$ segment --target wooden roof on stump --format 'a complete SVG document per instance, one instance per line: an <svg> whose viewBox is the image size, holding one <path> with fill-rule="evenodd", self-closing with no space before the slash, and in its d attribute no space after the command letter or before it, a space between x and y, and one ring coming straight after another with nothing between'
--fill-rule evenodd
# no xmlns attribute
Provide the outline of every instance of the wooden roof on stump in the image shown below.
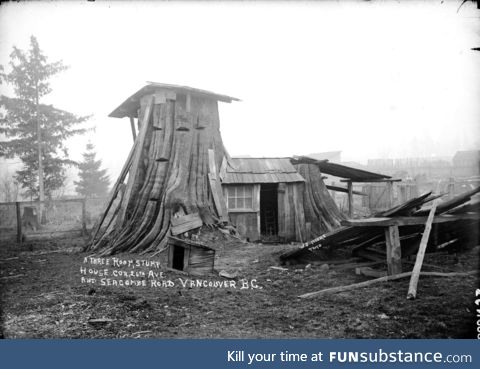
<svg viewBox="0 0 480 369"><path fill-rule="evenodd" d="M109 114L109 117L121 118L126 117L137 117L137 112L140 105L140 100L143 96L154 93L156 90L161 89L168 90L177 93L191 94L193 95L210 97L212 99L223 102L230 103L233 101L241 101L237 98L215 93L210 91L184 86L152 82L147 82L147 84L128 98L119 106Z"/></svg>

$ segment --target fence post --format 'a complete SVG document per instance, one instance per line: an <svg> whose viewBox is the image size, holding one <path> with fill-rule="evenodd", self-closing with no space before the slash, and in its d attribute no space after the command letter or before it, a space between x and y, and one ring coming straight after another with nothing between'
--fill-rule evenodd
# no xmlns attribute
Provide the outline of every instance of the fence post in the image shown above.
<svg viewBox="0 0 480 369"><path fill-rule="evenodd" d="M448 198L451 199L454 197L455 179L452 177L449 178L448 187Z"/></svg>
<svg viewBox="0 0 480 369"><path fill-rule="evenodd" d="M17 201L15 204L16 204L16 211L17 229L17 243L22 243L22 224L21 215L20 202Z"/></svg>
<svg viewBox="0 0 480 369"><path fill-rule="evenodd" d="M82 201L82 236L86 236L87 235L86 222L86 199L85 197Z"/></svg>
<svg viewBox="0 0 480 369"><path fill-rule="evenodd" d="M387 209L389 209L393 207L394 206L393 187L393 181L388 181L387 179L386 183L387 191Z"/></svg>
<svg viewBox="0 0 480 369"><path fill-rule="evenodd" d="M348 188L348 214L349 218L352 218L353 216L353 184L351 180L347 182Z"/></svg>

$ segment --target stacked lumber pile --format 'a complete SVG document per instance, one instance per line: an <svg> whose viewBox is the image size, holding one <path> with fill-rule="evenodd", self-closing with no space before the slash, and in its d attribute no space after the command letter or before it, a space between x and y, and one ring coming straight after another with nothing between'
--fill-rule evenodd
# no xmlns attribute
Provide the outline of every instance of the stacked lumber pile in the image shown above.
<svg viewBox="0 0 480 369"><path fill-rule="evenodd" d="M359 226L353 225L356 221L345 221L341 224L348 224L305 243L298 249L282 254L280 258L282 262L291 262L306 263L311 261L324 259L328 256L328 252L334 249L351 247L353 256L375 261L385 260L386 246L384 229L379 226L384 219L385 225L395 223L399 225L399 235L403 257L416 254L425 228L424 221L430 210L426 205L434 200L442 197L444 195L435 195L429 192L388 210L375 214L373 218L358 221ZM480 201L471 197L480 192L480 186L468 192L461 194L446 201L440 202L436 208L431 234L427 247L427 252L439 250L459 251L473 247L479 244L479 233ZM368 226L368 221L372 221L372 226Z"/></svg>

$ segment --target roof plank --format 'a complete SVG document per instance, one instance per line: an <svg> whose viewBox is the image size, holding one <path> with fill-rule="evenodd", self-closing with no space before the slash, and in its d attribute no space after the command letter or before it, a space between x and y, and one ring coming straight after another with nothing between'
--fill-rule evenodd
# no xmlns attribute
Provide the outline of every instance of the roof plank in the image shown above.
<svg viewBox="0 0 480 369"><path fill-rule="evenodd" d="M337 177L344 178L354 181L360 181L377 180L390 179L391 177L386 175L372 172L343 165L335 163L328 162L328 160L318 160L305 156L295 156L290 160L294 164L313 164L317 165L322 173L325 174L332 175Z"/></svg>
<svg viewBox="0 0 480 369"><path fill-rule="evenodd" d="M305 182L304 178L299 174L290 162L289 158L231 158L235 168L228 167L222 182L224 184L231 184L240 183L244 184L253 183L266 183Z"/></svg>
<svg viewBox="0 0 480 369"><path fill-rule="evenodd" d="M354 219L344 220L340 223L345 226L363 227L382 226L382 227L396 225L400 226L411 225L421 225L426 223L428 217L422 216L413 216L409 217L396 217L392 218L388 217L379 217L360 219ZM438 215L433 219L433 223L442 223L463 220L479 220L480 214L476 213L464 213L466 214L450 215Z"/></svg>
<svg viewBox="0 0 480 369"><path fill-rule="evenodd" d="M233 97L216 93L209 91L185 86L153 82L147 82L147 84L129 97L121 104L109 114L109 117L121 118L126 117L137 117L138 113L137 111L140 105L140 100L143 96L154 93L158 90L167 90L176 93L182 93L200 96L207 96L215 100L230 103L233 101L241 101L240 99Z"/></svg>

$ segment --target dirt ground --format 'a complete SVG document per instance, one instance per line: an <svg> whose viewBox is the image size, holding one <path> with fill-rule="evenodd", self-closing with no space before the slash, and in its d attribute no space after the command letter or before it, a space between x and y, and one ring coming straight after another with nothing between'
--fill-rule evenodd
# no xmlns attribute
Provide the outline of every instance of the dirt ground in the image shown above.
<svg viewBox="0 0 480 369"><path fill-rule="evenodd" d="M237 276L231 281L216 274L196 277L169 270L164 271L164 279L175 281L175 286L162 288L105 286L81 283L80 267L93 267L83 262L89 255L79 251L86 241L80 238L23 243L1 242L0 249L1 326L5 338L231 338L464 338L476 336L476 324L474 298L479 276L442 278L424 277L420 279L417 300L406 300L409 278L347 292L309 299L299 299L298 295L331 287L354 283L370 279L355 274L354 269L343 268L331 260L308 265L292 265L283 270L270 267L279 267L279 254L298 246L254 244L217 238L217 258L215 268ZM425 263L436 265L435 271L465 271L478 270L479 246L463 254L438 253L426 255ZM207 287L184 287L178 278L205 281ZM237 288L208 286L208 281L234 282ZM136 255L120 255L120 259L158 260ZM242 289L242 278L248 282L249 288ZM346 258L340 252L335 258Z"/></svg>

